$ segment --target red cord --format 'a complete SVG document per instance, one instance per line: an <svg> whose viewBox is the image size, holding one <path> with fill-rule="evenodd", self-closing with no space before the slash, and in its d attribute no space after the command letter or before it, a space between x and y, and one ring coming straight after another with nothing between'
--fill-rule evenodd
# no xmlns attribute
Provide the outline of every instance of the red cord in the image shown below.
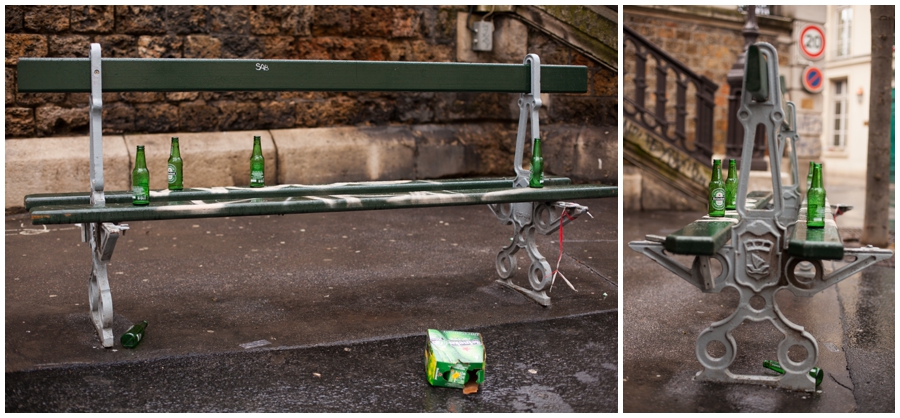
<svg viewBox="0 0 900 418"><path fill-rule="evenodd" d="M559 247L560 247L558 260L557 263L557 269L552 272L550 275L555 276L559 270L558 267L561 261L563 253L563 235L564 237L563 225L564 223L562 219L560 219L560 226ZM563 208L562 213L566 218L570 220L575 220L571 218L565 208Z"/></svg>

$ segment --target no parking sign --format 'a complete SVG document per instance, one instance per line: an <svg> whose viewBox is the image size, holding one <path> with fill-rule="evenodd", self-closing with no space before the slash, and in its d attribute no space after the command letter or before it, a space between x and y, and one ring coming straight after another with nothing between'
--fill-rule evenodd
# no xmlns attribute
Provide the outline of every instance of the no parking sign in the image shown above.
<svg viewBox="0 0 900 418"><path fill-rule="evenodd" d="M801 83L804 89L810 93L820 93L824 87L824 76L820 68L813 66L809 66L802 72Z"/></svg>

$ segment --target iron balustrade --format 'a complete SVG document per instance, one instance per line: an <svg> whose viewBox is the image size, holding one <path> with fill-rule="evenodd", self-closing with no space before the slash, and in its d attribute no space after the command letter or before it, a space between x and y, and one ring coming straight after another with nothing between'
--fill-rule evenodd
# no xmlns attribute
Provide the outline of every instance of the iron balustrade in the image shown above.
<svg viewBox="0 0 900 418"><path fill-rule="evenodd" d="M626 88L624 94L624 115L631 121L657 135L707 166L711 167L713 132L714 95L719 86L706 77L698 74L627 26L623 26L624 35L623 46L626 50L626 60L634 58L633 88ZM695 92L695 114L692 146L687 142L688 134L686 129L688 92L689 85L693 85ZM655 103L646 104L646 90L648 86L647 64L651 57L655 62ZM668 76L670 71L675 74L675 109L673 120L667 113L668 93ZM623 75L627 74L629 69L626 64Z"/></svg>

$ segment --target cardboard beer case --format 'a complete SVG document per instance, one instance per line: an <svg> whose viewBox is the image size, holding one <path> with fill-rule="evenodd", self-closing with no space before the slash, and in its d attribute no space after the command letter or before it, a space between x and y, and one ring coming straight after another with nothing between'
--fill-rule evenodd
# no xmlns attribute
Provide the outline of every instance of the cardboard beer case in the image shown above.
<svg viewBox="0 0 900 418"><path fill-rule="evenodd" d="M425 354L425 364L427 380L433 386L457 388L464 388L466 393L474 393L484 381L485 373L485 353L483 341L481 334L477 333L454 331L445 331L431 329L427 330L427 338Z"/></svg>

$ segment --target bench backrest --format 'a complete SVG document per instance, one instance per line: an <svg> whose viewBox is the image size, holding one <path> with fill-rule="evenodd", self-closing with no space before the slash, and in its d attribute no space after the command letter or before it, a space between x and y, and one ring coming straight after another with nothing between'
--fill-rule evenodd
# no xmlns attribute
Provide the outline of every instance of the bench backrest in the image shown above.
<svg viewBox="0 0 900 418"><path fill-rule="evenodd" d="M242 91L374 91L493 92L528 93L531 89L529 64L504 64L424 62L277 60L221 59L156 59L102 58L102 91L107 92ZM90 60L86 58L21 58L17 64L18 92L91 92ZM587 89L587 68L582 66L541 65L540 92L571 93L585 93Z"/></svg>

